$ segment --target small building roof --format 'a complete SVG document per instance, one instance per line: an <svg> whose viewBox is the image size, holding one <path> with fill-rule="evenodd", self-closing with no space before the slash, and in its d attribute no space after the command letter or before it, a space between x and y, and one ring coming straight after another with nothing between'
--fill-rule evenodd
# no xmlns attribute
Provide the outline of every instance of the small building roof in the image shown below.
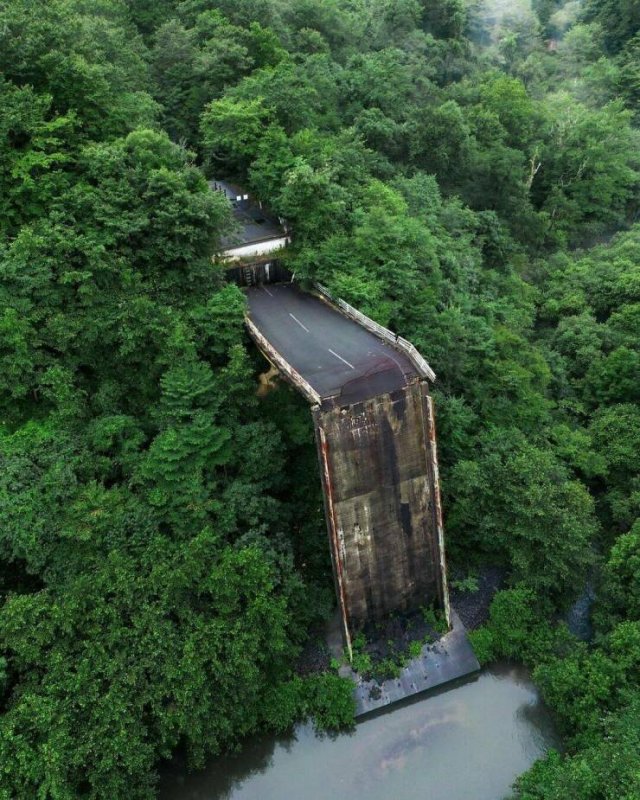
<svg viewBox="0 0 640 800"><path fill-rule="evenodd" d="M211 189L223 193L232 205L234 217L237 224L236 233L222 239L222 248L226 250L232 248L272 239L279 239L286 236L286 231L279 219L259 201L249 194L247 189L231 182L214 179L209 182Z"/></svg>

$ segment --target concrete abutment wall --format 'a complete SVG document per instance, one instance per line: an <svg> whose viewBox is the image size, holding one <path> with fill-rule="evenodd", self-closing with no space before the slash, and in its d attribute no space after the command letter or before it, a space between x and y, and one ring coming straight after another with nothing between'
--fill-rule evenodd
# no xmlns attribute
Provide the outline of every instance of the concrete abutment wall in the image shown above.
<svg viewBox="0 0 640 800"><path fill-rule="evenodd" d="M392 334L339 300L338 310L408 356L416 369L403 388L354 403L347 400L349 392L323 398L278 352L248 316L246 322L250 334L269 362L311 403L323 488L326 518L336 590L346 646L351 653L351 638L370 622L376 622L393 613L410 611L433 604L445 611L447 623L451 625L446 572L434 411L428 385L436 376L413 346ZM368 390L375 392L377 373L367 378ZM323 300L333 306L337 302L320 286Z"/></svg>
<svg viewBox="0 0 640 800"><path fill-rule="evenodd" d="M427 381L416 380L399 390L346 406L315 406L313 413L325 500L325 509L337 592L347 647L353 637L367 622L381 620L391 613L409 611L434 603L444 610L449 622L449 612L433 408Z"/></svg>

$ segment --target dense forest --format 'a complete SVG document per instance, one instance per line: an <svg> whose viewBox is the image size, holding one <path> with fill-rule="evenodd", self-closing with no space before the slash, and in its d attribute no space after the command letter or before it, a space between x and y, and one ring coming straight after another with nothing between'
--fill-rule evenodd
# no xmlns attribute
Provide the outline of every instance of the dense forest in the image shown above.
<svg viewBox="0 0 640 800"><path fill-rule="evenodd" d="M486 625L471 634L480 660L511 657L528 665L564 736L565 752L550 754L517 782L518 800L638 800L640 793L640 227L640 5L634 0L534 1L428 0L5 0L0 5L0 794L1 800L147 800L155 796L157 763L180 748L195 766L259 728L281 730L310 715L322 729L349 724L351 686L334 672L303 677L294 668L309 631L329 614L334 597L311 424L304 402L285 387L258 399L257 376L265 367L243 331L244 296L210 260L232 223L226 202L207 188L211 175L242 181L287 219L295 235L287 263L302 279L317 279L369 315L413 341L434 367L448 555L453 574L472 576L491 564L506 575ZM579 642L561 620L587 584L595 591L592 639Z"/></svg>

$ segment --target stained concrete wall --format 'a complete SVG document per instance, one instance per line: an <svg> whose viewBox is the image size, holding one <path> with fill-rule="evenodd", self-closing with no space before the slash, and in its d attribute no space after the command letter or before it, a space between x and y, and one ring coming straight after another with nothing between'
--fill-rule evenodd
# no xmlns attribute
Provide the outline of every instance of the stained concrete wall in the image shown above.
<svg viewBox="0 0 640 800"><path fill-rule="evenodd" d="M292 276L290 271L286 269L280 258L255 258L241 264L227 267L225 274L227 281L243 287L261 285L280 282L290 282Z"/></svg>
<svg viewBox="0 0 640 800"><path fill-rule="evenodd" d="M368 622L381 619L392 612L412 610L434 602L449 614L433 410L427 382L417 380L402 389L347 406L316 406L313 412L325 499L325 508L336 583L346 641L348 646L353 635Z"/></svg>

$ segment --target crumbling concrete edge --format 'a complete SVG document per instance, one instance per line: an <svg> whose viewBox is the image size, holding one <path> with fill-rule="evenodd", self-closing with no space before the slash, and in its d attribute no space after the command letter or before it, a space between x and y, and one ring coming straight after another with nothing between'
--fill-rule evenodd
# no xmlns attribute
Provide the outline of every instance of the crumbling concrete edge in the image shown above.
<svg viewBox="0 0 640 800"><path fill-rule="evenodd" d="M433 400L428 391L428 385L424 382L422 394L422 409L426 425L427 467L431 474L431 481L433 488L434 510L435 524L437 533L441 600L445 613L446 624L451 628L452 618L449 593L445 549L443 518L437 449L437 440L435 422L435 412Z"/></svg>
<svg viewBox="0 0 640 800"><path fill-rule="evenodd" d="M260 332L256 326L247 315L245 317L245 323L252 338L270 363L291 382L294 388L298 389L309 402L315 406L321 403L322 398L310 385L278 352Z"/></svg>
<svg viewBox="0 0 640 800"><path fill-rule="evenodd" d="M340 673L354 682L355 717L359 721L371 714L384 711L398 703L403 703L431 691L449 685L456 686L460 680L476 675L481 668L464 628L457 614L452 609L452 626L450 631L434 644L423 645L420 655L412 660L402 668L399 677L386 680L379 684L373 680L367 681L350 667ZM372 695L372 689L377 690L376 694Z"/></svg>
<svg viewBox="0 0 640 800"><path fill-rule="evenodd" d="M406 354L415 367L420 376L434 382L437 376L428 363L413 344L382 326L350 305L340 298L335 298L328 289L319 283L315 283L314 286L320 297L339 310L345 315L390 345Z"/></svg>
<svg viewBox="0 0 640 800"><path fill-rule="evenodd" d="M348 615L346 595L342 572L342 558L340 550L339 534L336 523L334 500L333 485L328 455L329 447L324 430L322 426L319 406L314 406L312 411L318 455L321 468L321 479L323 487L323 497L325 509L325 516L333 566L333 573L336 592L339 603L339 609L343 636L350 662L353 657L351 634Z"/></svg>

